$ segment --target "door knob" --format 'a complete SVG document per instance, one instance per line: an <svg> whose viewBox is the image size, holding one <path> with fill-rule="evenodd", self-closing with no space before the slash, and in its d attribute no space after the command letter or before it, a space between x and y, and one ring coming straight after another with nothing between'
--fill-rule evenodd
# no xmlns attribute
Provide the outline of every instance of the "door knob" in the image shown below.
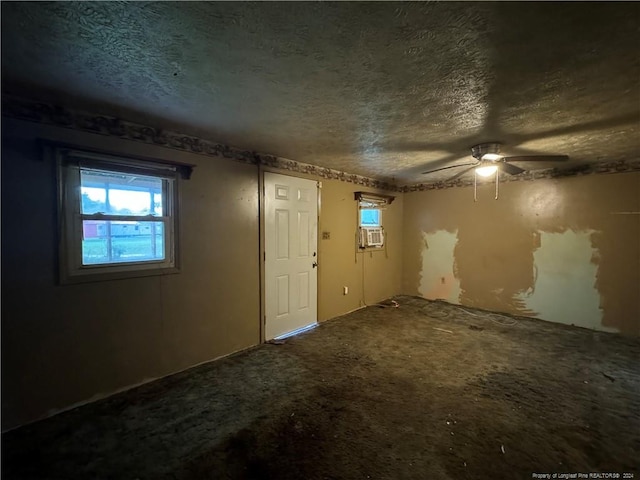
<svg viewBox="0 0 640 480"><path fill-rule="evenodd" d="M313 262L312 267L315 268L319 265L318 264L317 262Z"/></svg>

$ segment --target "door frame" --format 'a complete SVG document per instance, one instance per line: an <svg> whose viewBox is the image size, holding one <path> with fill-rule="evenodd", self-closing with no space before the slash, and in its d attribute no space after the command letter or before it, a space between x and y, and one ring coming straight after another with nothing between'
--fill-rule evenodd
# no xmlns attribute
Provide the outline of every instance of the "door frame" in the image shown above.
<svg viewBox="0 0 640 480"><path fill-rule="evenodd" d="M322 187L322 182L318 178L311 175L288 171L284 171L279 169L258 164L258 183L259 193L258 197L259 213L259 265L260 287L260 316L259 320L260 328L260 333L259 344L265 343L266 333L266 293L265 260L266 251L265 230L265 172L277 174L290 177L299 178L315 181L317 184L316 194L317 198L317 223L318 229L316 243L317 260L318 266L316 295L317 299L316 304L316 319L319 324L318 314L320 294L321 292L320 279L322 266L320 246L321 193Z"/></svg>

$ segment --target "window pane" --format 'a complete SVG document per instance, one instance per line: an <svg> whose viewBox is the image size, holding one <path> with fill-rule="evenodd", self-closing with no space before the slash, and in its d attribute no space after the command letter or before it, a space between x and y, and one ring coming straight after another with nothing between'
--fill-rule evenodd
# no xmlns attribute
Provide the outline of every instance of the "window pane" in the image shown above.
<svg viewBox="0 0 640 480"><path fill-rule="evenodd" d="M83 220L82 265L89 265L115 263L135 262L165 259L164 248L164 226L162 222L136 222Z"/></svg>
<svg viewBox="0 0 640 480"><path fill-rule="evenodd" d="M360 209L360 217L361 225L366 227L371 226L380 226L380 209Z"/></svg>
<svg viewBox="0 0 640 480"><path fill-rule="evenodd" d="M81 201L82 213L90 214L102 212L106 213L106 192L104 188L85 187L81 187Z"/></svg>
<svg viewBox="0 0 640 480"><path fill-rule="evenodd" d="M81 169L82 214L100 213L120 215L161 215L163 202L162 194L163 190L163 179L153 177L86 169Z"/></svg>

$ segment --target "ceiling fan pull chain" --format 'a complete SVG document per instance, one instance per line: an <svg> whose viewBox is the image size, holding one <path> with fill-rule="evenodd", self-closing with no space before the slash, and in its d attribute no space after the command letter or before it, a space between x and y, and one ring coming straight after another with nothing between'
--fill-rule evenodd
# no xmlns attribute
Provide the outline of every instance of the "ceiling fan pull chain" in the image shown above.
<svg viewBox="0 0 640 480"><path fill-rule="evenodd" d="M477 202L477 173L475 169L474 170L474 202Z"/></svg>

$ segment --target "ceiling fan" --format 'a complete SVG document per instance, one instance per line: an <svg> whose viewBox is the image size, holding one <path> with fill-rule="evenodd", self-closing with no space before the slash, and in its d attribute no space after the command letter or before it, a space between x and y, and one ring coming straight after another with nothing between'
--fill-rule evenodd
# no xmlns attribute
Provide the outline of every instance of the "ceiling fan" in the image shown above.
<svg viewBox="0 0 640 480"><path fill-rule="evenodd" d="M474 199L477 200L477 175L484 177L489 177L496 174L496 200L498 197L498 177L497 172L502 171L511 175L518 175L526 170L510 163L511 162L551 162L566 161L569 157L566 155L532 155L504 156L500 154L500 150L501 144L497 142L491 142L474 145L471 149L472 155L476 160L471 162L444 167L424 172L422 174L428 174L453 168L467 167L446 180L446 182L455 180L474 169Z"/></svg>

